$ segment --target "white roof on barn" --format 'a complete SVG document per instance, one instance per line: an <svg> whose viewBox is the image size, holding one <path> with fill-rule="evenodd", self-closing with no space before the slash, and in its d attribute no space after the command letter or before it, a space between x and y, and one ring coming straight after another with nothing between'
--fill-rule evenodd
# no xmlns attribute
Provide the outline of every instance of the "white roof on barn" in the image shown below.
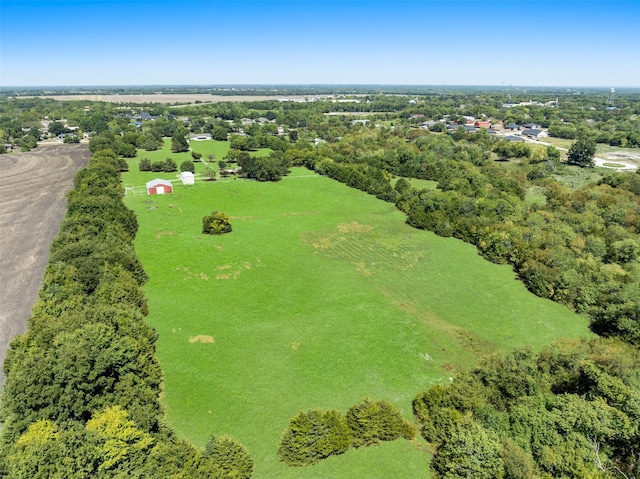
<svg viewBox="0 0 640 479"><path fill-rule="evenodd" d="M188 171L183 171L185 172L181 172L180 176L182 177L180 178L185 178L194 177L194 174L192 172Z"/></svg>
<svg viewBox="0 0 640 479"><path fill-rule="evenodd" d="M159 179L155 179L148 182L146 182L146 188L151 188L160 185L168 186L172 186L172 185L171 181L167 180Z"/></svg>

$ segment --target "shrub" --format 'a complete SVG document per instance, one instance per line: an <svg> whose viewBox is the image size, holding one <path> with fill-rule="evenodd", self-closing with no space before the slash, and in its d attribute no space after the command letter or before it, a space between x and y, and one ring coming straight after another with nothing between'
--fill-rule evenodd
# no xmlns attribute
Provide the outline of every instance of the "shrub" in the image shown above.
<svg viewBox="0 0 640 479"><path fill-rule="evenodd" d="M378 443L382 441L391 441L401 437L410 440L415 438L416 430L412 425L405 421L399 409L387 400L374 401L366 397L362 402L351 407L346 414L346 419L351 435L351 444L355 447L366 446Z"/></svg>
<svg viewBox="0 0 640 479"><path fill-rule="evenodd" d="M151 162L149 158L144 158L140 160L139 165L139 171L143 172L152 171L152 166Z"/></svg>
<svg viewBox="0 0 640 479"><path fill-rule="evenodd" d="M217 439L212 435L206 446L202 456L210 461L213 465L213 478L228 478L247 479L251 477L253 471L254 463L250 455L244 446L230 437L224 436Z"/></svg>
<svg viewBox="0 0 640 479"><path fill-rule="evenodd" d="M174 160L170 159L172 158L167 158L163 164L163 170L161 171L168 172L173 172L177 171L177 165Z"/></svg>
<svg viewBox="0 0 640 479"><path fill-rule="evenodd" d="M193 161L187 160L181 163L180 167L180 171L183 172L187 171L193 173L195 173L195 167Z"/></svg>
<svg viewBox="0 0 640 479"><path fill-rule="evenodd" d="M337 410L322 411L320 408L301 412L291 420L281 439L278 449L280 460L290 466L305 466L313 464L324 458L345 453L350 444L350 434L344 415Z"/></svg>
<svg viewBox="0 0 640 479"><path fill-rule="evenodd" d="M218 235L228 233L232 231L232 227L230 221L230 217L226 213L214 211L211 215L204 216L203 221L202 234L209 234Z"/></svg>

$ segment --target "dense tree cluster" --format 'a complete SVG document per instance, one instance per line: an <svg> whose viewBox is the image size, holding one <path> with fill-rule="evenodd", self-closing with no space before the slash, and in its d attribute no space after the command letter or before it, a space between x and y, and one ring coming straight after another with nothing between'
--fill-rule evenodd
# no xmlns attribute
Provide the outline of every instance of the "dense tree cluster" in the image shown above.
<svg viewBox="0 0 640 479"><path fill-rule="evenodd" d="M552 345L537 354L525 348L505 355L497 354L487 358L471 372L460 376L447 386L435 386L417 396L413 402L413 408L423 436L436 450L431 466L436 478L488 478L575 477L638 477L640 470L640 381L638 375L640 356L637 350L616 341L599 339L590 341L563 341Z"/></svg>
<svg viewBox="0 0 640 479"><path fill-rule="evenodd" d="M238 160L238 164L241 168L241 176L248 178L255 179L259 181L279 181L284 176L289 173L288 165L287 161L280 152L272 152L268 157L255 157L247 155L242 157Z"/></svg>
<svg viewBox="0 0 640 479"><path fill-rule="evenodd" d="M412 440L416 435L416 429L403 418L399 409L387 400L374 401L366 397L362 402L351 407L345 415L336 410L325 411L318 409L302 411L291 420L281 439L278 452L281 461L290 466L308 466L330 456L342 454L348 450L350 446L357 447L368 446L401 438Z"/></svg>
<svg viewBox="0 0 640 479"><path fill-rule="evenodd" d="M138 225L134 214L123 205L118 156L111 150L95 151L88 167L77 174L73 191L68 194L68 210L58 236L52 244L49 264L26 333L14 339L4 365L7 376L1 402L0 473L13 478L73 477L78 478L142 477L250 477L253 464L246 450L230 438L215 439L203 454L177 437L163 423L159 397L162 374L155 356L156 333L143 320L149 309L141 288L148 278L136 256L133 244Z"/></svg>

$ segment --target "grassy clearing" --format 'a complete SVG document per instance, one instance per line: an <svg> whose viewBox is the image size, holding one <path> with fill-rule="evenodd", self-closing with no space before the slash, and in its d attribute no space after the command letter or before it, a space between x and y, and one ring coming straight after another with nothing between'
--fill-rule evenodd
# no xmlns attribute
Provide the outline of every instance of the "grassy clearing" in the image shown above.
<svg viewBox="0 0 640 479"><path fill-rule="evenodd" d="M553 176L558 182L573 189L577 189L587 184L595 182L602 178L603 174L608 172L606 170L598 168L583 168L576 166L564 165L560 165Z"/></svg>
<svg viewBox="0 0 640 479"><path fill-rule="evenodd" d="M471 245L408 227L395 207L324 177L310 176L308 171L294 168L291 176L276 184L237 180L176 187L174 195L127 197L126 204L136 212L141 226L135 246L151 280L145 288L151 312L147 321L159 332L158 356L165 375L163 399L168 420L180 435L202 447L210 434L231 434L248 448L256 461L256 478L377 477L428 477L428 457L421 444L404 441L351 451L309 468L288 468L277 461L276 448L288 421L301 410L315 407L345 410L366 396L393 401L410 418L410 403L415 394L433 384L443 382L474 363L480 355L499 349L529 344L536 349L558 337L587 336L587 321L554 303L537 298L526 291L509 267L493 265L481 259ZM202 217L214 210L231 214L234 232L218 238L200 235Z"/></svg>
<svg viewBox="0 0 640 479"><path fill-rule="evenodd" d="M545 139L544 137L544 142L549 144L557 148L566 150L570 149L571 144L576 140L551 137L546 137Z"/></svg>
<svg viewBox="0 0 640 479"><path fill-rule="evenodd" d="M164 161L167 158L172 158L177 165L179 171L181 163L188 160L192 160L191 152L173 153L171 150L171 139L164 137L164 144L162 148L154 151L148 151L138 148L136 157L128 160L130 170L123 178L123 184L126 186L144 186L146 182L156 178L171 180L177 185L176 181L180 171L171 173L155 172L140 172L138 167L140 159L147 158L154 162ZM202 161L194 163L196 169L195 174L201 174L205 168L210 162L208 156L213 154L212 165L217 170L217 162L223 159L229 149L229 141L203 140L205 141L190 141L190 148L194 151L202 154ZM253 156L268 156L271 150L267 148L262 148L249 153Z"/></svg>

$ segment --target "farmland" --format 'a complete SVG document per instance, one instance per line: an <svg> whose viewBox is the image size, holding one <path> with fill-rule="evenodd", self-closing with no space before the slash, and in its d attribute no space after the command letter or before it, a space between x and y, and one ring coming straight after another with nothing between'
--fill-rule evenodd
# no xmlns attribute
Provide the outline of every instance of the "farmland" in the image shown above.
<svg viewBox="0 0 640 479"><path fill-rule="evenodd" d="M366 396L393 401L409 420L411 398L430 385L447 382L488 352L525 345L539 348L558 337L587 336L587 321L559 305L533 296L514 277L510 267L491 264L481 259L471 245L410 228L393 205L296 167L282 182L265 184L242 180L177 186L173 195L127 197L126 204L136 212L140 226L135 248L151 279L145 288L150 307L149 323L159 332L158 355L165 376L163 399L169 423L180 435L202 447L210 434L230 434L248 448L256 462L255 477L428 477L428 456L418 443L401 442L357 450L306 469L290 469L279 463L275 451L281 434L290 419L301 410L315 407L345 410ZM205 237L200 233L202 217L215 209L231 215L234 232L223 237ZM154 178L154 173L140 174L133 159L123 184Z"/></svg>
<svg viewBox="0 0 640 479"><path fill-rule="evenodd" d="M0 313L0 364L4 359L10 342L14 336L25 332L31 308L36 299L47 262L49 244L57 233L66 208L66 192L72 188L74 174L87 164L90 153L85 145L58 145L42 148L32 152L0 156L0 202L3 206L0 222L0 228L3 232L0 242L0 249L3 253L0 259L0 281L1 287L0 302L2 309ZM4 372L0 369L0 386L4 381Z"/></svg>
<svg viewBox="0 0 640 479"><path fill-rule="evenodd" d="M184 104L207 103L234 102L250 102L280 99L288 101L304 101L305 98L326 98L331 95L288 95L276 96L254 95L216 95L204 93L178 93L174 94L168 93L151 93L147 94L85 94L63 95L43 95L39 98L44 98L53 99L59 101L79 101L104 102L118 104L147 104L151 103L164 104ZM28 95L21 95L21 98L35 98Z"/></svg>

